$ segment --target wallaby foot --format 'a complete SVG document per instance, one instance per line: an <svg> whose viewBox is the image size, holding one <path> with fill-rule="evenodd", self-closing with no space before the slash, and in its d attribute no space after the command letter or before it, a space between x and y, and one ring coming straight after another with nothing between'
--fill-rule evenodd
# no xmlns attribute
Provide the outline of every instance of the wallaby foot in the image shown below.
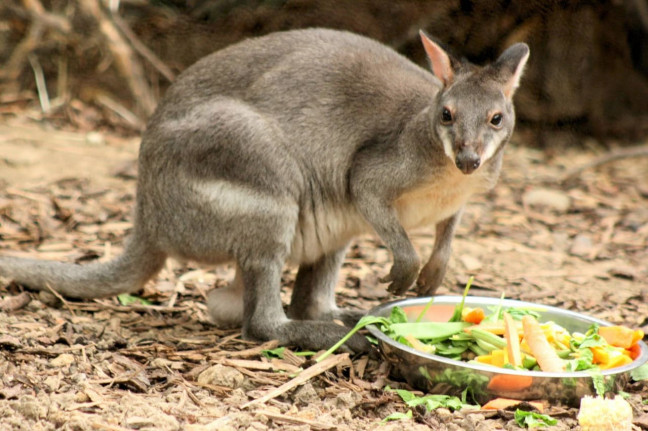
<svg viewBox="0 0 648 431"><path fill-rule="evenodd" d="M283 310L279 290L281 276L282 262L273 262L267 261L256 267L242 267L242 279L245 286L243 336L247 338L262 341L276 339L283 345L289 345L298 346L304 349L318 350L327 349L336 343L348 333L349 328L330 322L312 319L304 320L294 320L287 317ZM355 334L346 344L346 350L356 352L365 352L370 350L370 343L362 336ZM343 313L339 313L337 309L329 307L330 300L321 301L323 308L311 308L311 312L322 317L343 317ZM299 300L291 302L291 317L305 317L310 313L301 313L296 311ZM339 251L333 259L325 257L321 260L323 265L325 260L329 265L338 261L345 254ZM300 280L311 277L320 270L309 271L303 270ZM296 289L300 291L309 292L303 281L298 281ZM317 298L322 299L319 294L308 295L311 299ZM304 304L311 304L311 300L306 299ZM314 265L313 268L321 268L321 265Z"/></svg>
<svg viewBox="0 0 648 431"><path fill-rule="evenodd" d="M338 280L339 270L345 257L346 246L336 251L321 257L317 262L310 264L302 264L299 268L292 294L291 303L287 314L291 319L304 320L331 321L338 320L352 328L365 313L365 311L340 309L335 302L335 288Z"/></svg>
<svg viewBox="0 0 648 431"><path fill-rule="evenodd" d="M235 276L229 286L222 288L217 288L210 291L208 295L208 308L211 319L217 327L224 329L242 327L244 310L243 297L244 288L240 269L237 266Z"/></svg>

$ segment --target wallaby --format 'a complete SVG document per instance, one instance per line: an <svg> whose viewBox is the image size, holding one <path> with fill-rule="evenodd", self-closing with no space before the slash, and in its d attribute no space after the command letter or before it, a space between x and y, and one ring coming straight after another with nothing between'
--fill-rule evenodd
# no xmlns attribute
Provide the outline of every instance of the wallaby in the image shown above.
<svg viewBox="0 0 648 431"><path fill-rule="evenodd" d="M349 330L332 322L336 319L352 326L363 312L337 308L333 292L348 242L358 234L377 233L393 255L393 267L381 282L389 283L389 291L400 296L417 281L419 295L434 294L446 271L453 234L464 205L473 193L492 189L499 175L503 148L511 136L515 120L512 100L530 51L522 42L509 47L495 63L482 68L454 59L421 31L422 42L431 64L432 74L377 41L345 32L321 29L282 32L241 42L203 58L181 74L163 98L144 131L140 151L134 229L122 255L110 262L85 265L0 257L0 274L35 289L51 288L70 298L97 298L138 290L161 269L167 256L211 264L234 262L237 270L230 287L212 290L207 304L214 321L221 326L242 325L243 337L259 340L277 339L283 344L312 349L328 348ZM432 256L423 267L405 230L427 226L437 226ZM300 265L286 315L280 297L281 273L287 261ZM352 352L369 348L365 338L357 335L346 344Z"/></svg>

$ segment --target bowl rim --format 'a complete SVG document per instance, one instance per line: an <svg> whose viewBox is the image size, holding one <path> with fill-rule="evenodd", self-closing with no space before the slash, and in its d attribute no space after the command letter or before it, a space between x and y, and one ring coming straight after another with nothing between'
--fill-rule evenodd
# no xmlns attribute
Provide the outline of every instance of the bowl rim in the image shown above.
<svg viewBox="0 0 648 431"><path fill-rule="evenodd" d="M445 364L449 366L465 368L493 374L499 374L529 376L543 378L591 378L593 374L606 376L627 373L645 364L648 360L648 347L645 342L639 340L640 350L640 355L632 362L623 366L595 372L587 371L561 372L528 371L500 368L486 365L474 364L448 358L438 355L425 353L400 343L389 337L372 324L367 326L368 331L381 342L386 343L397 349L403 350L408 353L422 358ZM599 324L601 326L616 326L606 321L580 313L553 306L512 299L502 299L494 297L476 296L466 296L466 305L477 302L481 305L497 305L501 304L506 307L532 307L540 312L550 311L583 321ZM395 306L424 305L431 301L431 297L406 298L394 300L384 303L372 308L367 314L376 316L383 315L385 311L390 310ZM452 295L435 296L432 305L455 305L461 301L462 296Z"/></svg>

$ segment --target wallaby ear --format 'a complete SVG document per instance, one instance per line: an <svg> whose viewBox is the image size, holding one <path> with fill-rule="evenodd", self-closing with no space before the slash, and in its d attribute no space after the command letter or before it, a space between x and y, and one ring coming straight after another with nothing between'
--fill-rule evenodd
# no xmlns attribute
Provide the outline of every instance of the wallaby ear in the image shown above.
<svg viewBox="0 0 648 431"><path fill-rule="evenodd" d="M451 65L451 61L447 53L437 44L433 41L421 30L419 32L425 50L427 55L430 60L433 74L442 81L443 85L446 87L452 83L454 79L454 72Z"/></svg>
<svg viewBox="0 0 648 431"><path fill-rule="evenodd" d="M511 99L517 88L525 66L529 57L530 51L529 47L524 43L516 43L504 51L493 66L497 72L498 79L503 85L503 92L506 98Z"/></svg>

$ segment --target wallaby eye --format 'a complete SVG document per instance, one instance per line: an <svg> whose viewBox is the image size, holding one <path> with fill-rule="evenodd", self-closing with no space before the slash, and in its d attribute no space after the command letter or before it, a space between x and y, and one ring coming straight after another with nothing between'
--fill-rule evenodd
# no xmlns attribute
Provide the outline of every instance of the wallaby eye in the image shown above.
<svg viewBox="0 0 648 431"><path fill-rule="evenodd" d="M491 118L490 122L493 126L498 127L502 126L503 116L501 113L495 113Z"/></svg>
<svg viewBox="0 0 648 431"><path fill-rule="evenodd" d="M443 124L449 124L453 122L453 117L451 112L448 108L444 107L442 110L441 116L441 120Z"/></svg>

